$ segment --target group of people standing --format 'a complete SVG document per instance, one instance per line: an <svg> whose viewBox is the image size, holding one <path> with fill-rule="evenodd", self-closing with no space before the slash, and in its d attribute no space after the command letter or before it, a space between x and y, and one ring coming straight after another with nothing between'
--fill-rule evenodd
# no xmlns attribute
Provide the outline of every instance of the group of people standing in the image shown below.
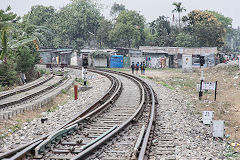
<svg viewBox="0 0 240 160"><path fill-rule="evenodd" d="M136 74L138 74L139 68L141 70L141 74L143 74L144 76L145 72L146 66L145 62L141 62L140 65L138 61L135 66L134 62L133 61L131 67L132 71L132 74L134 74L134 70L136 70Z"/></svg>

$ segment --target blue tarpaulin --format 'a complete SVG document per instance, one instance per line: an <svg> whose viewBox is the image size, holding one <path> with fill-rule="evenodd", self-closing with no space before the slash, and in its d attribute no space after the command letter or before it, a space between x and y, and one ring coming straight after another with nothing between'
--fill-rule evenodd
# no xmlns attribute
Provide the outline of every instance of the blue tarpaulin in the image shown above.
<svg viewBox="0 0 240 160"><path fill-rule="evenodd" d="M112 55L110 59L110 68L123 68L123 56L121 55Z"/></svg>

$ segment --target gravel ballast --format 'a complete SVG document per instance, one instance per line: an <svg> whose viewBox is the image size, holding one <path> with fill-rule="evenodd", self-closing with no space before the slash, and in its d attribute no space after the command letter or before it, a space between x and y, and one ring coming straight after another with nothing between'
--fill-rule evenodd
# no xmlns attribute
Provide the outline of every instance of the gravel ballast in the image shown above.
<svg viewBox="0 0 240 160"><path fill-rule="evenodd" d="M194 113L193 109L190 104L190 99L184 95L184 93L179 92L166 88L161 85L157 84L153 80L146 79L145 81L151 85L157 94L159 104L157 107L156 127L155 131L156 135L152 141L153 145L151 149L150 158L151 160L168 159L168 158L173 159L223 159L225 144L222 140L217 139L213 139L212 134L211 127L208 125L204 125L201 121L201 117ZM161 134L164 132L168 132L172 134L173 142L173 154L169 158L168 155L161 154L163 150L160 151L160 146L164 144L160 144Z"/></svg>
<svg viewBox="0 0 240 160"><path fill-rule="evenodd" d="M42 136L49 133L77 115L79 113L86 107L90 105L104 95L109 88L111 84L110 80L104 76L89 72L88 73L89 78L90 76L89 82L91 89L83 92L79 92L79 99L75 101L73 97L65 104L61 106L59 105L55 111L51 112L43 112L41 117L47 118L47 122L41 123L41 118L37 118L28 123L28 122L23 123L20 130L18 130L7 137L0 140L0 153L8 151L8 150L16 148L20 146L28 143L33 140ZM9 134L11 131L9 129Z"/></svg>

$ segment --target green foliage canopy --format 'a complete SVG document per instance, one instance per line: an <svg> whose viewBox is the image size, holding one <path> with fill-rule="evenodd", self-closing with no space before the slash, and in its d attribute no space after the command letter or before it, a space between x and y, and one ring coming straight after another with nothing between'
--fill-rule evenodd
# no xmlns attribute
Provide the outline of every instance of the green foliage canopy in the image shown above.
<svg viewBox="0 0 240 160"><path fill-rule="evenodd" d="M166 18L168 17L163 16L159 16L157 19L150 23L150 25L151 31L154 36L154 44L158 46L173 46L174 41L176 34L176 29L172 26L171 28L170 23L170 21Z"/></svg>
<svg viewBox="0 0 240 160"><path fill-rule="evenodd" d="M137 47L144 44L145 39L144 28L144 24L145 20L144 17L135 11L122 11L119 15L115 24L115 27L110 31L110 35L109 35L111 42L112 40L115 44L115 46L130 47Z"/></svg>
<svg viewBox="0 0 240 160"><path fill-rule="evenodd" d="M118 15L121 11L125 11L126 10L124 5L120 4L119 4L115 2L111 8L110 14L113 16L114 16Z"/></svg>
<svg viewBox="0 0 240 160"><path fill-rule="evenodd" d="M91 57L98 58L105 58L109 56L109 53L102 51L94 51L96 52L92 52L90 55Z"/></svg>
<svg viewBox="0 0 240 160"><path fill-rule="evenodd" d="M54 25L51 25L51 29L55 32L55 37L53 41L55 47L72 47L72 48L80 50L86 43L90 41L92 36L96 37L97 30L99 26L99 22L101 15L100 16L100 11L97 6L96 4L89 0L73 0L72 3L71 3L64 7L60 10L54 15L53 20Z"/></svg>
<svg viewBox="0 0 240 160"><path fill-rule="evenodd" d="M183 20L187 25L184 30L191 34L194 38L194 43L199 47L215 47L217 46L219 48L223 46L224 44L224 39L226 31L224 27L217 19L217 18L207 11L196 10L192 11L188 14L189 15L183 17Z"/></svg>
<svg viewBox="0 0 240 160"><path fill-rule="evenodd" d="M194 41L193 37L189 34L184 32L179 33L176 37L176 41L175 39L174 46L177 47L193 47L194 45Z"/></svg>

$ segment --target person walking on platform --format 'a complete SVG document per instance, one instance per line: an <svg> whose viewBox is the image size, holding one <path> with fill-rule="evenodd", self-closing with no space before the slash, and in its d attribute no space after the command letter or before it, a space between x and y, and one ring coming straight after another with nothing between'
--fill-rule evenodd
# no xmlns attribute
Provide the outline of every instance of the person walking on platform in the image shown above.
<svg viewBox="0 0 240 160"><path fill-rule="evenodd" d="M135 66L133 61L131 66L132 72L133 75L134 73Z"/></svg>
<svg viewBox="0 0 240 160"><path fill-rule="evenodd" d="M142 74L145 75L145 71L146 67L145 62L143 62L142 67Z"/></svg>
<svg viewBox="0 0 240 160"><path fill-rule="evenodd" d="M136 74L138 74L139 66L139 62L137 62L136 65Z"/></svg>
<svg viewBox="0 0 240 160"><path fill-rule="evenodd" d="M143 67L142 69L143 65L141 61L140 66L141 74L143 74L143 69L142 71Z"/></svg>

